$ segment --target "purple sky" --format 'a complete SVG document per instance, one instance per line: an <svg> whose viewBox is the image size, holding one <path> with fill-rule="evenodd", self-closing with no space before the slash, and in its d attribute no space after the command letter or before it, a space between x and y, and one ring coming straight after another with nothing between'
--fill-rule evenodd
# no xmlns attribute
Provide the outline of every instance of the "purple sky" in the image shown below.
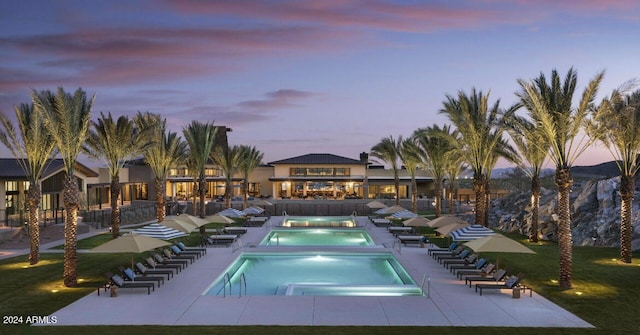
<svg viewBox="0 0 640 335"><path fill-rule="evenodd" d="M360 152L367 151L382 138L390 135L407 137L417 128L448 122L438 112L446 95L477 87L506 106L514 102L518 78L529 79L557 68L563 76L572 65L579 71L579 93L598 70L607 70L600 97L639 74L640 37L640 4L635 0L533 0L401 1L365 0L281 1L225 0L133 1L9 0L0 3L0 110L13 115L13 105L29 101L29 90L55 89L61 85L69 92L79 87L96 96L94 117L101 111L119 115L147 111L163 114L175 132L194 119L231 127L230 144L252 144L265 153L266 162L308 153L331 153L357 159ZM576 164L590 164L612 160L606 149L590 148ZM1 156L10 157L4 147Z"/></svg>

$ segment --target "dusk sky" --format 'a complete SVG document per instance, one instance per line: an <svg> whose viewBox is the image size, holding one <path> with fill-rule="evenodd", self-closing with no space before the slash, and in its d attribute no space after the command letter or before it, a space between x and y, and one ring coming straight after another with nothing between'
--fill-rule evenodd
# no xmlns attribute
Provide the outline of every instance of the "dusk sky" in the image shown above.
<svg viewBox="0 0 640 335"><path fill-rule="evenodd" d="M572 65L578 72L578 95L599 70L607 71L598 100L626 81L640 75L640 2L633 0L541 0L407 1L363 0L277 1L233 0L199 1L195 0L135 1L8 0L0 2L0 111L13 116L13 106L30 100L30 91L63 87L69 92L81 87L90 95L96 94L93 117L102 112L133 115L138 111L159 113L166 117L172 130L180 133L191 120L209 121L232 128L229 143L254 145L265 154L265 163L308 153L331 153L356 159L387 135L408 137L416 128L449 122L439 111L446 96L474 88L491 93L491 102L500 99L504 108L516 101L517 79L531 79L557 68L563 77ZM594 164L612 159L604 148L590 148L575 165ZM0 151L3 157L11 157L4 146Z"/></svg>

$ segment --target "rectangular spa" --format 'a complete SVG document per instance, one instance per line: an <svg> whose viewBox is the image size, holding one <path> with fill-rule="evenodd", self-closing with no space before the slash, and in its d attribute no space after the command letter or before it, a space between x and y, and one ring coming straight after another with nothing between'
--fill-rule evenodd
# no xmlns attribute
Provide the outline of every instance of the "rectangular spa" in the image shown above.
<svg viewBox="0 0 640 335"><path fill-rule="evenodd" d="M216 279L203 294L220 296L259 295L367 296L393 296L422 295L422 291L392 254L388 252L357 253L339 252L275 252L245 252Z"/></svg>
<svg viewBox="0 0 640 335"><path fill-rule="evenodd" d="M350 247L364 247L373 246L376 244L366 230L362 229L348 229L316 228L273 228L260 243L261 246L311 246Z"/></svg>
<svg viewBox="0 0 640 335"><path fill-rule="evenodd" d="M356 223L354 218L350 216L286 216L282 224L283 227L356 227Z"/></svg>

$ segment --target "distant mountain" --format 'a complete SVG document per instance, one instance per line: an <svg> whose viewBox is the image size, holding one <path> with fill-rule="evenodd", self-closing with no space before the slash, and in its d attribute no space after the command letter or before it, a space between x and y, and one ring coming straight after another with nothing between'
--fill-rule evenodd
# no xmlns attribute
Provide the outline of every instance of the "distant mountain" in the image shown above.
<svg viewBox="0 0 640 335"><path fill-rule="evenodd" d="M619 169L615 161L610 161L595 165L587 166L576 166L572 167L571 172L574 177L591 178L608 178L621 175ZM510 167L508 168L497 168L492 171L492 178L508 178L514 167ZM542 170L541 176L553 175L555 172L555 168L547 168Z"/></svg>

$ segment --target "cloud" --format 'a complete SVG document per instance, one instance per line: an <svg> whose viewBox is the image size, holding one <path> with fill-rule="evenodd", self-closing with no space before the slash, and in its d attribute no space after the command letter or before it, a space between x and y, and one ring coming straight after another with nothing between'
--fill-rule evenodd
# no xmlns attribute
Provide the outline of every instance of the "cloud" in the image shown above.
<svg viewBox="0 0 640 335"><path fill-rule="evenodd" d="M266 99L256 100L249 100L238 103L237 106L243 108L267 110L271 110L298 106L295 102L315 95L313 93L292 89L282 89L276 91L265 93Z"/></svg>

